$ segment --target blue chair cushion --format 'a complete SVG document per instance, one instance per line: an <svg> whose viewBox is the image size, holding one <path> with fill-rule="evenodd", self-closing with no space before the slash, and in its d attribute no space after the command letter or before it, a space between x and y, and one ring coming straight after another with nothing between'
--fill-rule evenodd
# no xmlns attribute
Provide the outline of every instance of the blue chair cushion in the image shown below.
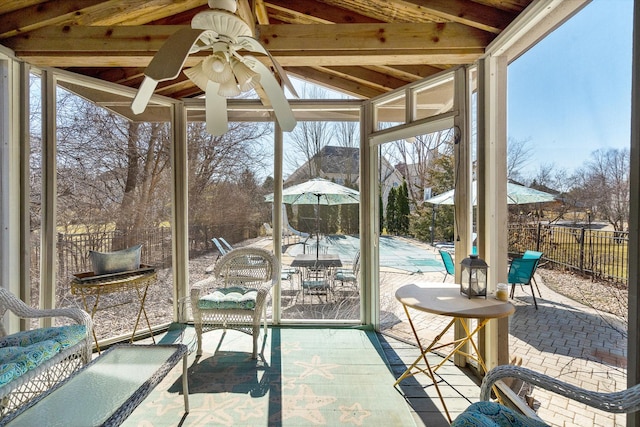
<svg viewBox="0 0 640 427"><path fill-rule="evenodd" d="M527 417L507 407L495 402L490 402L481 401L472 404L461 414L455 419L451 425L453 427L549 427L549 425L539 420Z"/></svg>
<svg viewBox="0 0 640 427"><path fill-rule="evenodd" d="M322 280L304 280L302 283L302 287L306 289L326 289L330 287L330 285L329 281L320 279Z"/></svg>
<svg viewBox="0 0 640 427"><path fill-rule="evenodd" d="M257 297L257 290L253 288L236 287L220 288L198 300L198 307L205 310L208 309L255 309Z"/></svg>
<svg viewBox="0 0 640 427"><path fill-rule="evenodd" d="M355 281L357 280L357 276L353 273L349 272L339 272L335 274L335 279L341 281Z"/></svg>

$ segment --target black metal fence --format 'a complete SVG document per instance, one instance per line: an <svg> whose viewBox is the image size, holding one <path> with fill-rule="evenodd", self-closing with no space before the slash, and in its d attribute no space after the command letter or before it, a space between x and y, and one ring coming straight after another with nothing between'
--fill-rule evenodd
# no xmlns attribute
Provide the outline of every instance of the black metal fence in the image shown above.
<svg viewBox="0 0 640 427"><path fill-rule="evenodd" d="M142 243L141 263L152 265L158 268L167 268L171 266L172 258L172 238L171 229L167 227L159 227L154 229L137 230L125 233L112 231L89 233L69 234L59 233L57 243L58 265L58 276L63 278L75 273L92 270L89 254L90 250L109 252L125 248L133 245ZM193 226L189 228L189 256L194 257L215 250L212 240L213 237L223 237L231 244L258 236L258 227L235 226L231 223L219 226Z"/></svg>
<svg viewBox="0 0 640 427"><path fill-rule="evenodd" d="M601 280L627 285L628 241L628 232L619 232L596 230L583 227L569 227L539 224L531 226L514 224L509 226L509 254L517 256L527 250L535 250L543 252L543 263L550 264L556 267L574 271ZM88 250L112 251L143 242L142 261L160 268L171 267L171 229L161 227L155 229L139 230L125 235L114 232L71 234L58 234L58 274L62 277L79 272L91 270ZM258 235L258 228L249 226L232 226L228 224L219 226L191 226L189 232L190 258L215 250L210 238L222 236L232 244Z"/></svg>
<svg viewBox="0 0 640 427"><path fill-rule="evenodd" d="M556 267L576 271L600 280L604 280L624 285L628 284L627 272L628 260L628 232L607 231L590 229L586 227L570 227L540 224L532 226L514 225L509 225L509 253L513 255L521 254L526 250L535 250L543 252L543 262L551 263Z"/></svg>

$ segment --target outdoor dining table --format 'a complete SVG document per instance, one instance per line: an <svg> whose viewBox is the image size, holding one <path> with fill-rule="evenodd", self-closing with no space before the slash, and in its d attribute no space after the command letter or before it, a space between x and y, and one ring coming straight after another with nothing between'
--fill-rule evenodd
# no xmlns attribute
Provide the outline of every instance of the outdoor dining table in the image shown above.
<svg viewBox="0 0 640 427"><path fill-rule="evenodd" d="M327 268L342 267L342 262L337 254L298 254L294 259L291 264L292 267L319 268Z"/></svg>
<svg viewBox="0 0 640 427"><path fill-rule="evenodd" d="M486 366L473 338L490 320L507 317L515 312L515 307L509 302L503 302L491 296L484 298L469 298L460 294L460 284L419 282L402 286L396 290L395 297L403 306L408 320L420 350L420 354L416 359L396 381L394 387L408 377L421 373L427 375L433 382L448 419L452 421L435 377L435 372L453 355L457 353L476 360L480 368L486 373ZM410 315L409 308L420 311L438 315L451 317L451 320L437 336L430 345L424 348ZM432 369L427 359L427 352L453 345L453 349L444 357L442 362ZM459 323L465 332L465 336L451 342L439 343L443 336L455 323ZM475 355L464 352L464 347L468 342L473 348ZM475 328L470 328L466 319L478 319ZM424 368L417 366L422 360L425 364Z"/></svg>

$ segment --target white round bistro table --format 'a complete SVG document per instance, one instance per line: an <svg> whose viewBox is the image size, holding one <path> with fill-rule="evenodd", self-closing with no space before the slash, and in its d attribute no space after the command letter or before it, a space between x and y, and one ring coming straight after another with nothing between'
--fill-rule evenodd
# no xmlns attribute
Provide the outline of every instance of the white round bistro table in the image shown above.
<svg viewBox="0 0 640 427"><path fill-rule="evenodd" d="M507 317L514 313L515 308L511 303L498 300L492 296L469 298L460 293L460 285L455 284L423 282L421 283L409 284L399 287L395 294L397 300L402 304L419 347L421 353L412 365L399 377L394 386L396 386L403 380L418 373L423 373L431 378L450 423L452 421L434 375L435 371L443 365L450 357L456 353L462 354L477 361L479 366L486 372L486 367L473 338L491 319L497 319ZM451 321L447 325L426 348L422 344L410 315L410 309L445 316L451 317ZM430 351L452 345L453 349L446 355L441 363L432 369L425 355ZM440 343L441 339L445 334L457 321L465 332L465 336L448 343ZM469 342L472 346L476 355L463 352L463 348ZM478 319L475 328L470 329L466 319ZM418 366L422 360L426 366L423 368Z"/></svg>

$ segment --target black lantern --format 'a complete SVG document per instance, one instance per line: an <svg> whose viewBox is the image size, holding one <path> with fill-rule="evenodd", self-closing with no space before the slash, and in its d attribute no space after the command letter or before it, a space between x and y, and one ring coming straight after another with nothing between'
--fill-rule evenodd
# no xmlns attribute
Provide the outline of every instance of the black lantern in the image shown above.
<svg viewBox="0 0 640 427"><path fill-rule="evenodd" d="M480 258L476 254L472 254L461 262L461 279L460 292L468 296L468 298L479 296L487 297L487 272L488 266L485 261Z"/></svg>

